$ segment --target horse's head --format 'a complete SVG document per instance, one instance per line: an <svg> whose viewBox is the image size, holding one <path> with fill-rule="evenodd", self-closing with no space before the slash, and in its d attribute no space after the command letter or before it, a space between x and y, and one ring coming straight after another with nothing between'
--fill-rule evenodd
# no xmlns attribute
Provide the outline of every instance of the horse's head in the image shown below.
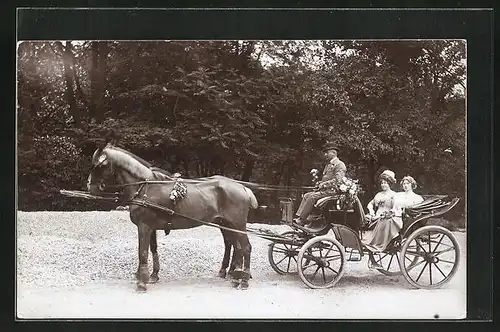
<svg viewBox="0 0 500 332"><path fill-rule="evenodd" d="M89 176L87 185L89 192L95 195L105 190L106 187L112 187L110 184L116 185L121 184L132 183L149 179L153 179L154 175L152 170L149 168L150 164L140 158L125 150L108 143L104 148L100 148L95 151L92 160L92 168Z"/></svg>
<svg viewBox="0 0 500 332"><path fill-rule="evenodd" d="M95 195L98 194L104 190L106 186L114 177L113 161L110 154L107 151L108 146L102 148L98 148L94 153L92 159L92 167L88 178L87 187L90 193Z"/></svg>

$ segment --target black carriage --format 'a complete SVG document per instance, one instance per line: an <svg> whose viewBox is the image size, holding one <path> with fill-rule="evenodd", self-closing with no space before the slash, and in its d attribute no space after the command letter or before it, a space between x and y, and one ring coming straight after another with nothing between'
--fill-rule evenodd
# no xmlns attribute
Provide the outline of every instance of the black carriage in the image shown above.
<svg viewBox="0 0 500 332"><path fill-rule="evenodd" d="M373 255L376 261L382 268L376 268L379 272L389 276L403 275L412 286L425 289L432 289L440 287L449 281L457 271L460 255L458 242L452 233L444 227L425 224L429 218L441 216L453 208L459 202L458 198L450 199L445 195L427 196L422 203L406 209L403 215L403 228L383 252L372 252L363 245L361 239L367 226L362 205L357 197L351 207L343 206L340 196L329 196L316 202L315 228L305 227L292 223L293 202L291 198L280 198L280 206L282 214L282 223L289 225L292 229L279 235L269 246L268 256L271 267L279 274L298 274L303 282L311 288L331 288L343 277L346 261L361 261L364 255Z"/></svg>

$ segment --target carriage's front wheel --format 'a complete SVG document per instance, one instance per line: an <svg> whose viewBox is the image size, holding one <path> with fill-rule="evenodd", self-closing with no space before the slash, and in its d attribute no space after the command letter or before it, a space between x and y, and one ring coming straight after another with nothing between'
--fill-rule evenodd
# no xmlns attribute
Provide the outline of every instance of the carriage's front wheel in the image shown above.
<svg viewBox="0 0 500 332"><path fill-rule="evenodd" d="M274 271L281 275L292 274L297 274L297 255L300 247L298 245L285 243L273 242L269 244L268 255L268 259L270 264ZM287 231L279 235L282 237L288 238L292 240L300 241L300 238L297 232L293 231Z"/></svg>
<svg viewBox="0 0 500 332"><path fill-rule="evenodd" d="M386 252L378 253L374 254L374 260L384 268L382 269L376 269L381 273L387 276L399 276L403 274L401 270L399 257L400 255L401 246L399 245L390 249ZM416 264L418 260L418 256L415 256L410 259L409 257L405 257L406 261L407 268L412 268ZM421 252L421 248L415 245L415 246L408 247L414 250L419 253Z"/></svg>
<svg viewBox="0 0 500 332"><path fill-rule="evenodd" d="M343 246L334 238L327 235L315 237L306 242L299 251L298 258L298 270L300 278L305 284L311 288L329 288L334 286L340 279L344 273L345 261L345 251Z"/></svg>
<svg viewBox="0 0 500 332"><path fill-rule="evenodd" d="M437 288L448 282L454 275L458 268L460 252L458 243L452 233L444 227L436 226L425 226L414 231L405 242L402 248L399 258L400 264L403 274L408 282L416 288L431 289Z"/></svg>

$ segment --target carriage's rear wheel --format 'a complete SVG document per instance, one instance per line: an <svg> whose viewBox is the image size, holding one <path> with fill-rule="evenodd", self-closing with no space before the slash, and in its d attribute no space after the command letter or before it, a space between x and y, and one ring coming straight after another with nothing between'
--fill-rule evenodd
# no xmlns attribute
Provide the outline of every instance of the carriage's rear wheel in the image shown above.
<svg viewBox="0 0 500 332"><path fill-rule="evenodd" d="M334 238L327 235L315 237L306 242L299 251L298 258L298 270L300 278L305 284L311 288L329 288L335 285L340 279L344 273L345 261L345 251L343 246Z"/></svg>
<svg viewBox="0 0 500 332"><path fill-rule="evenodd" d="M274 271L281 275L292 274L297 274L298 271L297 266L297 257L300 247L299 245L280 243L273 242L269 245L268 252L268 256L269 262ZM280 236L288 238L295 240L300 241L301 239L298 233L294 231L288 231L280 234Z"/></svg>
<svg viewBox="0 0 500 332"><path fill-rule="evenodd" d="M437 288L448 282L454 275L457 270L459 262L459 245L452 233L444 227L436 226L425 226L414 231L405 242L402 248L399 258L400 264L403 274L408 282L413 286L418 288L429 289Z"/></svg>

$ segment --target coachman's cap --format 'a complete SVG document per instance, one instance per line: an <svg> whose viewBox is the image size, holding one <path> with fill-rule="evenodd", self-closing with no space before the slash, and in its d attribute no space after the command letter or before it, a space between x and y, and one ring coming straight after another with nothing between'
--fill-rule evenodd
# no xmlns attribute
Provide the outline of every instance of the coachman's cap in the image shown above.
<svg viewBox="0 0 500 332"><path fill-rule="evenodd" d="M332 143L327 143L323 145L323 147L322 151L332 150L336 150L338 153L339 149L338 146L336 144Z"/></svg>

